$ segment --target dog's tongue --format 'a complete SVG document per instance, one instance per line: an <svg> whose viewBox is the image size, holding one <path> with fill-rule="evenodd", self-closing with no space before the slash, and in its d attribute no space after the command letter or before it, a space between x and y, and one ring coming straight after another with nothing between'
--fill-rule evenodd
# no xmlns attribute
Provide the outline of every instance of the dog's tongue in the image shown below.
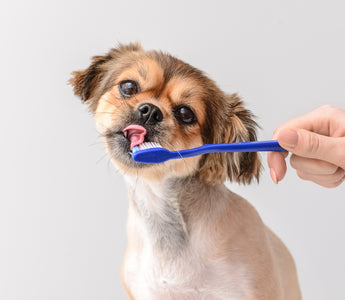
<svg viewBox="0 0 345 300"><path fill-rule="evenodd" d="M144 142L144 139L146 134L146 130L144 127L137 125L130 125L123 130L124 135L131 141L130 149L132 150L133 148L134 147Z"/></svg>

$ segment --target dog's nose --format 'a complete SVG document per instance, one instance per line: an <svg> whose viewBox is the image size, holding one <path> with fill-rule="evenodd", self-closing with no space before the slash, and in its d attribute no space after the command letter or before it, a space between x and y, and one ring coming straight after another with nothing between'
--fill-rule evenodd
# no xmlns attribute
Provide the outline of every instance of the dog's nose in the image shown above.
<svg viewBox="0 0 345 300"><path fill-rule="evenodd" d="M138 113L140 121L144 122L142 123L144 124L148 123L149 124L155 124L162 121L163 119L163 115L161 111L158 107L154 105L149 103L147 103L140 105L138 108Z"/></svg>

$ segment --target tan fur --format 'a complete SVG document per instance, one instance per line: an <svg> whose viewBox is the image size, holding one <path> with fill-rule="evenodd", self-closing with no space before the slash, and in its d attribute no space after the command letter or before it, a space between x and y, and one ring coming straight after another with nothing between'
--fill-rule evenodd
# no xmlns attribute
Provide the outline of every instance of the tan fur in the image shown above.
<svg viewBox="0 0 345 300"><path fill-rule="evenodd" d="M130 201L127 227L128 245L122 270L122 280L129 298L137 300L174 299L210 299L234 299L297 300L301 298L294 262L287 248L264 224L255 210L246 200L228 190L223 183L226 179L246 184L259 177L261 164L257 153L215 153L148 166L134 163L128 154L129 142L121 132L127 125L135 124L145 126L148 131L147 138L170 150L187 149L209 143L256 141L256 124L251 113L236 94L227 95L199 70L169 55L154 51L144 51L138 43L111 49L106 55L94 57L91 64L86 70L74 72L70 81L76 94L87 104L94 115L97 129L104 138L107 150L113 162L123 172L128 188ZM142 122L138 115L138 107L144 103L153 105L162 113L162 119L150 125ZM119 83L123 80L134 80L140 87L140 92L133 96L124 98L119 91ZM190 107L196 116L198 122L187 124L179 121L174 112L181 105Z"/></svg>

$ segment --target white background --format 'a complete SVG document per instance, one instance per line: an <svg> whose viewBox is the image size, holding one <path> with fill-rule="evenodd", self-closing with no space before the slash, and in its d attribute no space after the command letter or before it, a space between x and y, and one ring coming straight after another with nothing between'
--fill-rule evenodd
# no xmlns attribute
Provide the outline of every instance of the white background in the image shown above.
<svg viewBox="0 0 345 300"><path fill-rule="evenodd" d="M48 1L2 1L0 5L0 269L0 300L71 299L75 300L126 299L120 279L120 268L126 244L125 225L127 210L127 198L123 180L110 163L94 127L92 117L66 84L71 71L88 67L90 56L104 53L119 42L141 41L145 49L162 49L203 70L227 92L238 92L257 116L262 129L259 134L260 139L270 139L274 128L281 123L325 104L331 104L345 109L345 1L103 1L70 0ZM287 244L296 261L304 300L345 299L345 186L330 190L299 180L291 168L283 181L276 186L270 181L265 154L263 160L266 167L259 184L245 187L229 184L230 188L244 196L257 208L263 219Z"/></svg>

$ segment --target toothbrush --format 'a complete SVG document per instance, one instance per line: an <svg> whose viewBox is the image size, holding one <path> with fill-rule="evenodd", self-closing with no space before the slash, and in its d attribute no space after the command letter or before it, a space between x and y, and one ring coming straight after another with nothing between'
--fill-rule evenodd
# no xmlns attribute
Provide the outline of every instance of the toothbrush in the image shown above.
<svg viewBox="0 0 345 300"><path fill-rule="evenodd" d="M247 142L235 143L213 144L206 144L202 146L195 148L185 150L175 151L170 151L164 148L158 143L149 142L145 142L137 146L133 147L132 152L132 157L135 162L142 163L150 164L161 163L171 159L178 159L191 157L203 154L218 152L247 152L270 151L287 151L281 147L276 140L270 140L268 141L261 141Z"/></svg>

